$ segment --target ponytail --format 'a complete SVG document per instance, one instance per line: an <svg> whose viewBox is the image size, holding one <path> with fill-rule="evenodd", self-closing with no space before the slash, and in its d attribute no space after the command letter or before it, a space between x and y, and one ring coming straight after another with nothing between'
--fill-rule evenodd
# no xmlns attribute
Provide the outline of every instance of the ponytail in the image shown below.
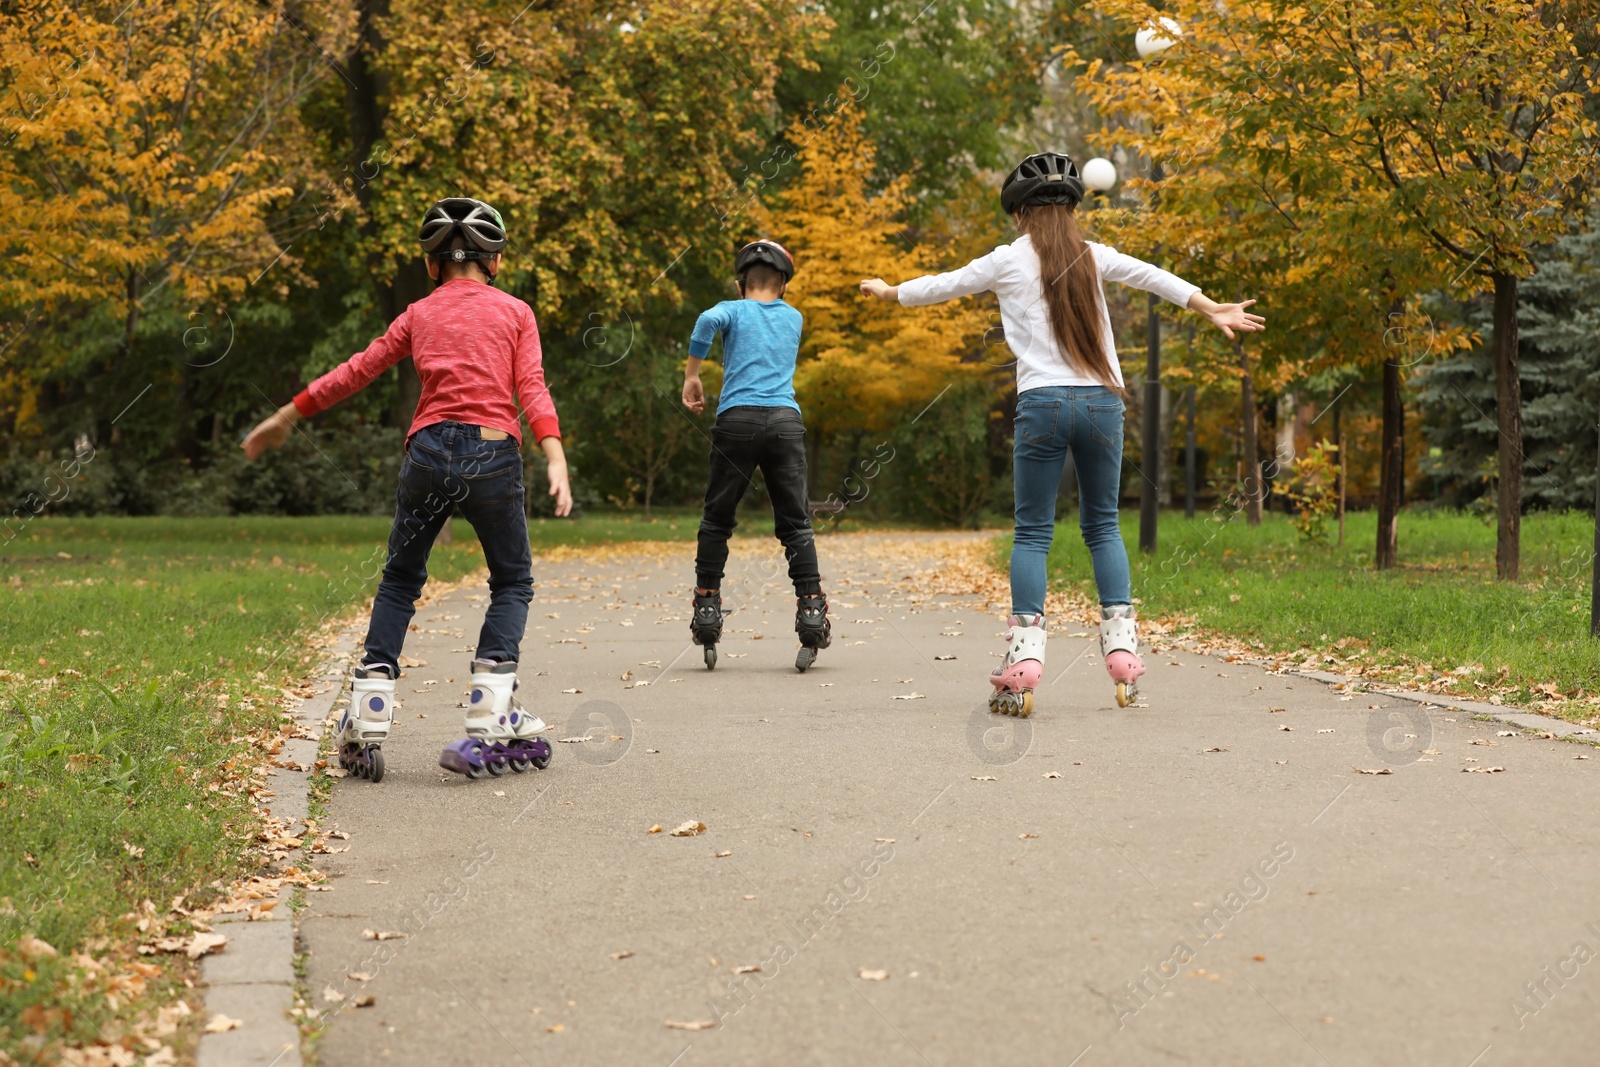
<svg viewBox="0 0 1600 1067"><path fill-rule="evenodd" d="M1102 324L1100 279L1093 255L1079 228L1071 204L1026 204L1015 213L1018 229L1029 236L1040 261L1041 282L1055 344L1068 366L1112 389L1119 389L1113 368L1105 353Z"/></svg>

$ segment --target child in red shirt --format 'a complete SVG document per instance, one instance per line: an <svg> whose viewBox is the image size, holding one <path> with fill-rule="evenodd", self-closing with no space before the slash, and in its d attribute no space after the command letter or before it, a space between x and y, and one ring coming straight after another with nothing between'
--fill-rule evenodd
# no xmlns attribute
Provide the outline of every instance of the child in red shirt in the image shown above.
<svg viewBox="0 0 1600 1067"><path fill-rule="evenodd" d="M492 287L506 241L503 220L489 204L465 197L436 202L425 217L420 236L435 291L406 309L380 338L308 387L251 432L242 445L248 460L284 443L296 423L355 393L409 354L421 380L421 397L408 434L386 564L373 607L362 663L352 671L351 701L340 722L340 765L375 782L383 776L382 744L391 726L400 651L426 577L426 561L434 539L453 511L459 511L477 531L489 571L491 596L472 665L472 686L464 739L445 748L439 765L473 778L547 765L551 754L541 718L525 710L516 696L516 667L533 588L522 479L520 413L546 456L549 481L557 516L571 513L571 497L556 411L545 383L537 324L529 305Z"/></svg>

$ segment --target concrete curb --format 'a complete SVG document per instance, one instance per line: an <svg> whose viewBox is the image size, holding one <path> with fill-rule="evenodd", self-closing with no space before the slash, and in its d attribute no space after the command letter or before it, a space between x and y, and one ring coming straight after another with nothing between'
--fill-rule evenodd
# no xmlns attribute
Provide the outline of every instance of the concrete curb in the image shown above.
<svg viewBox="0 0 1600 1067"><path fill-rule="evenodd" d="M227 934L228 942L223 951L203 958L201 972L206 1015L221 1013L240 1022L240 1026L222 1033L203 1033L197 1050L197 1067L302 1067L299 1026L289 1013L294 1004L296 936L294 918L284 897L268 918L249 923L240 916L221 916L216 920L219 931ZM299 820L308 817L310 780L325 721L342 690L343 666L357 646L355 633L344 634L329 652L327 664L317 680L321 690L290 712L311 736L293 739L283 745L282 760L308 767L305 772L276 767L272 787L275 795L268 810L280 819Z"/></svg>
<svg viewBox="0 0 1600 1067"><path fill-rule="evenodd" d="M1517 708L1454 697L1450 695L1396 688L1380 684L1373 684L1360 678L1321 671L1286 668L1277 673L1307 678L1333 686L1349 687L1360 682L1363 691L1443 709L1484 716L1498 722L1532 731L1547 732L1558 738L1580 738L1598 733L1595 729ZM1600 743L1600 736L1594 736L1593 740Z"/></svg>

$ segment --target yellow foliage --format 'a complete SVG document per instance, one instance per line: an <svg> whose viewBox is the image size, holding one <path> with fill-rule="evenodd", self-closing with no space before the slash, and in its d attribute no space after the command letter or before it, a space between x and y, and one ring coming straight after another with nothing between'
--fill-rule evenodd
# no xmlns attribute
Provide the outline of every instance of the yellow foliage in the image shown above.
<svg viewBox="0 0 1600 1067"><path fill-rule="evenodd" d="M768 235L785 244L797 257L797 273L786 298L806 317L796 384L800 401L819 432L885 429L907 406L925 404L961 374L980 372L983 362L962 362L963 356L978 352L987 320L974 301L961 301L912 311L859 294L860 280L879 276L896 282L938 270L932 249L916 243L896 220L907 206L908 176L898 176L879 192L870 192L876 149L861 128L861 113L852 105L840 109L816 130L798 122L787 131L789 140L800 147L796 157L803 171L797 180L757 210L756 217Z"/></svg>

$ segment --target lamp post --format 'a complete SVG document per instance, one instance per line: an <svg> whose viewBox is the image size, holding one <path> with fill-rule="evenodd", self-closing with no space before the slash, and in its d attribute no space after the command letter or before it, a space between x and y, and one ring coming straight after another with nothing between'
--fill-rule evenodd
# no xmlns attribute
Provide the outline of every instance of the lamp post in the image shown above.
<svg viewBox="0 0 1600 1067"><path fill-rule="evenodd" d="M1153 292L1147 296L1147 363L1145 375L1142 447L1144 474L1141 485L1139 544L1141 551L1153 554L1157 547L1160 459L1160 406L1161 398L1160 375L1160 322L1157 310L1158 298ZM1161 18L1156 25L1139 30L1135 38L1136 51L1141 59L1147 59L1172 46L1181 34L1178 24L1170 18ZM1151 156L1149 174L1152 185L1162 179L1160 166ZM1151 204L1155 203L1155 195L1152 189Z"/></svg>

